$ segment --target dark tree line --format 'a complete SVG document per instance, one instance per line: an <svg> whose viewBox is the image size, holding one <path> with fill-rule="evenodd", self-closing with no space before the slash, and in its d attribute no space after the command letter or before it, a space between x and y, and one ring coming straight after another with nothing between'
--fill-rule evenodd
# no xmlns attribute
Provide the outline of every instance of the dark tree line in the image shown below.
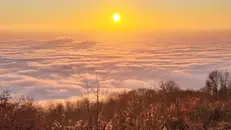
<svg viewBox="0 0 231 130"><path fill-rule="evenodd" d="M227 130L231 129L231 78L229 73L216 70L210 73L205 83L205 87L199 90L189 90L181 89L177 83L173 81L162 81L156 89L138 89L126 92L110 94L106 100L102 101L99 94L100 88L98 83L95 90L94 90L96 101L90 101L88 97L83 99L84 100L72 102L67 100L64 104L60 103L49 103L43 108L30 98L23 97L18 100L12 99L12 98L9 92L5 91L0 94L0 130Z"/></svg>

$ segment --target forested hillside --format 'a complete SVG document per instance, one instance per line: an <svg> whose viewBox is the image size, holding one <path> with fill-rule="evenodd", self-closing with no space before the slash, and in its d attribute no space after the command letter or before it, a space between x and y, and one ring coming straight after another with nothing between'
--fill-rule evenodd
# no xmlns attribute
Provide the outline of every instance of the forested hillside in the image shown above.
<svg viewBox="0 0 231 130"><path fill-rule="evenodd" d="M94 101L89 100L86 98L80 101L66 101L65 104L59 103L51 103L45 107L39 106L36 102L29 98L13 99L9 92L5 91L0 95L0 129L3 130L94 130L173 130L226 130L231 129L231 78L229 72L217 71L212 71L208 76L204 86L199 90L189 90L181 89L177 83L173 81L163 81L155 89L153 88L145 89L145 88L134 90L127 92L110 94L107 98L102 101L98 94L98 100Z"/></svg>

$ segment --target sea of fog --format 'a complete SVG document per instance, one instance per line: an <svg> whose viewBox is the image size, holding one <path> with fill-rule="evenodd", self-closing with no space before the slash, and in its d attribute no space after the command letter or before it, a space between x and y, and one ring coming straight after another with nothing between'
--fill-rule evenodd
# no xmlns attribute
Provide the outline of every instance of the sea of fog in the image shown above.
<svg viewBox="0 0 231 130"><path fill-rule="evenodd" d="M89 87L95 87L95 82L97 77L100 86L109 88L110 92L117 92L140 88L156 88L161 80L174 80L183 88L199 89L204 86L204 83L209 72L215 69L231 71L231 35L221 34L202 34L161 36L159 37L152 35L143 39L136 40L131 38L128 40L123 40L118 37L113 40L106 37L99 40L79 40L78 38L64 37L59 37L47 40L43 39L17 38L0 39L0 90L9 90L15 96L26 95L31 96L37 100L70 99L77 98L82 95L87 83Z"/></svg>

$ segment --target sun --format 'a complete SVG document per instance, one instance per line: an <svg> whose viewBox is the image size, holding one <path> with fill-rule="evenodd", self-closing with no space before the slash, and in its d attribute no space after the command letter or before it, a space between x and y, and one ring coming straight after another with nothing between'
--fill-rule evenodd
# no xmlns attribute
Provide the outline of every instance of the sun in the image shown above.
<svg viewBox="0 0 231 130"><path fill-rule="evenodd" d="M117 22L115 23L120 22L121 18L119 14L117 13L116 12L113 16L114 23L115 22Z"/></svg>

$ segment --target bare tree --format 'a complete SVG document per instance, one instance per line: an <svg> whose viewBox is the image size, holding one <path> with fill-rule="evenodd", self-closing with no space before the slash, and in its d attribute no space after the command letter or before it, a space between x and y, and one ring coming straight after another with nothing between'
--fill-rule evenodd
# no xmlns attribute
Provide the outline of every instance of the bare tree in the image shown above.
<svg viewBox="0 0 231 130"><path fill-rule="evenodd" d="M207 80L206 81L206 85L204 89L203 87L203 90L211 94L211 95L215 96L216 101L217 100L223 97L223 98L227 98L228 89L230 89L231 85L231 81L229 72L226 71L224 72L216 70L212 71L209 75Z"/></svg>
<svg viewBox="0 0 231 130"><path fill-rule="evenodd" d="M180 91L180 88L178 84L174 81L170 81L172 80L168 81L164 82L165 81L160 82L160 87L162 92L163 91L164 93L175 92Z"/></svg>
<svg viewBox="0 0 231 130"><path fill-rule="evenodd" d="M99 127L100 119L99 121L100 116L102 113L101 114L103 102L104 101L104 97L107 96L108 92L108 88L100 85L99 78L98 80L98 76L96 73L96 89L92 88L93 95L95 95L96 99L96 129L99 130L100 126Z"/></svg>
<svg viewBox="0 0 231 130"><path fill-rule="evenodd" d="M214 96L215 96L216 100L218 100L218 90L220 87L220 80L222 73L217 70L213 71L209 74L207 81L206 79L206 90Z"/></svg>
<svg viewBox="0 0 231 130"><path fill-rule="evenodd" d="M86 84L85 91L86 89L85 93L81 94L84 96L82 97L85 97L87 105L88 120L88 128L87 129L91 130L92 128L92 122L91 107L90 96L89 85L89 81L86 80L85 82Z"/></svg>
<svg viewBox="0 0 231 130"><path fill-rule="evenodd" d="M223 99L228 99L226 98L230 95L228 95L229 92L228 91L230 90L231 86L231 78L230 80L231 76L230 78L230 73L226 71L222 73L220 81L221 83L221 87L219 93L220 91L220 95L221 95Z"/></svg>
<svg viewBox="0 0 231 130"><path fill-rule="evenodd" d="M95 86L90 86L89 81L86 80L85 82L86 84L85 90L86 90L84 94L83 92L83 96L88 100L87 106L89 117L88 126L89 124L89 129L92 129L92 117L91 113L95 111L95 126L97 130L99 129L99 124L100 120L99 120L102 109L102 106L104 98L108 93L108 88L101 86L99 82L98 75L96 74ZM94 108L95 106L95 110Z"/></svg>

